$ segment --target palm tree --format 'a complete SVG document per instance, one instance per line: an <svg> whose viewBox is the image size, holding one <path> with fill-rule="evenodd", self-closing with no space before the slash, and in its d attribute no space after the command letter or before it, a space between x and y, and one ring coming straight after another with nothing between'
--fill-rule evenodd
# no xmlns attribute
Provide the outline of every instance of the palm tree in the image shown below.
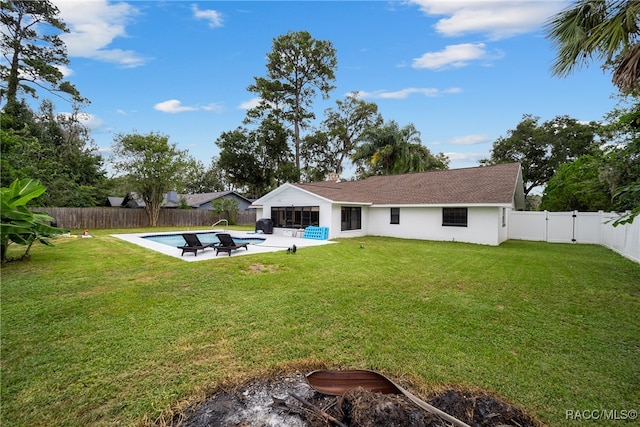
<svg viewBox="0 0 640 427"><path fill-rule="evenodd" d="M622 94L637 97L640 93L639 89L640 77L640 30L639 26L640 14L640 2L636 0L579 0L571 6L555 16L547 23L548 37L553 39L558 48L557 58L552 68L554 75L565 76L572 72L575 67L585 64L594 56L605 61L602 67L613 69L612 82L618 87ZM636 181L620 188L615 197L637 197L640 193L640 183ZM633 222L634 218L640 215L640 206L636 206L631 212L623 215L614 225ZM632 133L638 127L632 123ZM638 117L637 109L633 113L633 117Z"/></svg>
<svg viewBox="0 0 640 427"><path fill-rule="evenodd" d="M427 148L421 144L419 132L412 123L402 128L393 120L384 125L370 128L361 134L360 143L351 159L357 166L359 176L364 177L374 175L383 175L398 174L448 168L448 161L444 155L433 156Z"/></svg>
<svg viewBox="0 0 640 427"><path fill-rule="evenodd" d="M428 148L420 144L413 144L409 146L409 154L405 168L403 173L420 172L435 170L444 170L448 169L449 161L448 157L442 153L438 153L437 155L433 155Z"/></svg>
<svg viewBox="0 0 640 427"><path fill-rule="evenodd" d="M547 37L553 40L558 50L557 57L552 67L553 75L566 76L576 68L586 64L594 57L603 61L603 67L613 69L613 82L624 95L637 91L640 78L640 45L638 38L640 31L638 26L640 17L640 2L633 0L578 0L565 10L557 14L548 21L546 28L548 33Z"/></svg>
<svg viewBox="0 0 640 427"><path fill-rule="evenodd" d="M406 155L406 145L407 141L404 141L405 136L411 138L419 138L414 126L410 125L414 130L413 135L407 130L403 136L403 132L395 121L391 121L386 124L367 129L362 135L360 139L361 143L356 150L352 158L353 162L357 164L362 175L386 175L394 173L398 173L399 165L403 160Z"/></svg>

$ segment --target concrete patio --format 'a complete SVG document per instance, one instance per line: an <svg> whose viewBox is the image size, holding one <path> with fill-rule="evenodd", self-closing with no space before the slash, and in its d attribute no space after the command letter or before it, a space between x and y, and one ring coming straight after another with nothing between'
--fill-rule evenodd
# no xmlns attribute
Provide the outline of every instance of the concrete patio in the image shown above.
<svg viewBox="0 0 640 427"><path fill-rule="evenodd" d="M248 250L242 249L232 251L231 257L244 256L270 252L285 251L294 245L299 249L307 247L336 243L328 240L319 240L271 234L260 234L229 230L197 230L183 232L219 232L230 233L232 236L240 238L254 238L258 237L266 239L264 243L248 245ZM144 236L164 234L181 234L181 232L168 232L164 233L146 233L124 234L114 234L111 236L172 257L188 262L203 261L229 258L228 253L220 253L217 257L215 249L209 248L198 252L196 257L193 253L186 253L181 257L182 250L178 248L159 243L143 238Z"/></svg>

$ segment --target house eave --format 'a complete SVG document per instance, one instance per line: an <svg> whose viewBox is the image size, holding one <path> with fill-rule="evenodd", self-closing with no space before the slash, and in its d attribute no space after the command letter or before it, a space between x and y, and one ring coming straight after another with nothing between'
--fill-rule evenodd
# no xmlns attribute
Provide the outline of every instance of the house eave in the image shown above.
<svg viewBox="0 0 640 427"><path fill-rule="evenodd" d="M337 201L329 200L330 203L335 204L342 205L361 206L374 206L374 204L370 202L366 202L348 201Z"/></svg>
<svg viewBox="0 0 640 427"><path fill-rule="evenodd" d="M400 203L398 204L371 204L371 207L376 208L406 207L415 208L426 208L430 207L434 208L447 207L503 207L510 208L515 205L512 203L444 203L422 204L404 204Z"/></svg>
<svg viewBox="0 0 640 427"><path fill-rule="evenodd" d="M253 202L249 207L259 208L264 206L265 202L271 200L279 194L287 189L292 188L305 194L309 195L325 202L332 203L336 203L331 200L319 195L315 193L304 189L290 183L286 183L269 193Z"/></svg>

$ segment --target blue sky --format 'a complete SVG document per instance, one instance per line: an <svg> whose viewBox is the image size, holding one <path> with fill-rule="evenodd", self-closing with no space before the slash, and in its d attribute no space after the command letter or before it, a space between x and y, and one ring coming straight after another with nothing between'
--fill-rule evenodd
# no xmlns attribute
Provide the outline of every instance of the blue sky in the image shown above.
<svg viewBox="0 0 640 427"><path fill-rule="evenodd" d="M71 31L64 36L71 62L64 74L92 102L85 110L94 141L103 153L108 153L116 134L159 132L207 166L219 152L215 142L221 133L240 126L247 108L256 104L255 95L245 89L258 77L266 76L266 54L271 51L273 39L290 31L309 31L314 38L331 41L337 52L336 88L327 102L318 97L313 106L317 117L321 119L323 111L355 90L364 100L376 103L384 119L397 121L401 126L413 123L421 134L422 143L434 153L444 152L451 159L450 168L477 166L479 159L489 156L493 141L515 127L526 113L541 117L541 122L562 114L584 121L599 120L617 104L611 96L617 93L608 73L604 73L597 62L562 79L551 75L550 68L555 56L550 40L545 38L543 26L549 17L566 7L569 2L456 0L374 1L155 1L53 0ZM58 111L69 107L58 100Z"/></svg>

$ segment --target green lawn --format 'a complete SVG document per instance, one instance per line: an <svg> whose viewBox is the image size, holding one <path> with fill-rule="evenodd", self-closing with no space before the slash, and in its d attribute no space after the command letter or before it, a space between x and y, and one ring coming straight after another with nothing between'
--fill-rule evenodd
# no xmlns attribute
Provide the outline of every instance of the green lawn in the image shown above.
<svg viewBox="0 0 640 427"><path fill-rule="evenodd" d="M409 380L421 391L452 383L492 391L550 426L577 425L566 417L566 410L640 410L640 266L600 246L509 241L498 247L371 237L340 240L339 244L300 249L294 256L281 252L188 263L115 239L108 234L132 230L92 230L93 239L56 239L56 247L33 246L31 260L4 265L1 274L1 424L8 426L94 426L143 424L187 400L196 400L220 384L275 372L316 367L376 369L396 379Z"/></svg>

